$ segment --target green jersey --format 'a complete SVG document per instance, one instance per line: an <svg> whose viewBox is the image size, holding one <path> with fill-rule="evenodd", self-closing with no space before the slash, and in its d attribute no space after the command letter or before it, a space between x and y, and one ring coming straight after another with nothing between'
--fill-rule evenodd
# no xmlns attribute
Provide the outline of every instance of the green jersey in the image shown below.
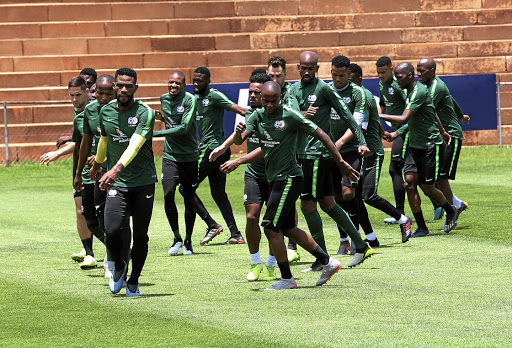
<svg viewBox="0 0 512 348"><path fill-rule="evenodd" d="M87 105L84 110L83 133L86 134L92 134L92 144L91 151L89 155L90 156L96 155L97 151L97 146L99 142L101 135L100 123L99 119L99 115L101 108L101 106L97 100L95 100ZM105 173L106 169L106 164L102 164L102 169ZM89 171L90 167L91 166L87 165L83 169Z"/></svg>
<svg viewBox="0 0 512 348"><path fill-rule="evenodd" d="M401 89L393 75L393 79L389 82L383 83L379 81L380 102L381 106L386 106L386 114L393 115L402 115L405 108L405 101L407 97L407 92ZM397 131L404 126L397 123L392 123L392 129L400 134L406 134L407 128L401 129L401 133Z"/></svg>
<svg viewBox="0 0 512 348"><path fill-rule="evenodd" d="M416 82L413 88L407 97L405 109L412 111L414 113L408 122L409 129L410 133L409 138L409 145L414 148L421 149L433 148L435 144L441 144L443 141L437 126L437 123L435 117L434 105L426 87L422 83Z"/></svg>
<svg viewBox="0 0 512 348"><path fill-rule="evenodd" d="M366 96L362 89L354 83L349 81L347 85L344 88L340 89L335 88L332 81L328 85L336 91L352 114L353 115L356 113L364 118L366 102ZM340 117L334 108L331 108L331 131L335 141L341 138L349 128L349 124L346 118ZM354 135L349 141L340 148L340 153L345 153L353 151L358 151L359 143Z"/></svg>
<svg viewBox="0 0 512 348"><path fill-rule="evenodd" d="M225 138L224 136L223 125L224 110L229 110L234 103L230 100L221 92L213 88L210 88L207 94L203 96L195 95L196 101L196 120L200 138L199 150L202 151L207 147L213 150L224 142Z"/></svg>
<svg viewBox="0 0 512 348"><path fill-rule="evenodd" d="M310 84L303 84L302 81L293 84L290 89L290 93L297 101L302 114L311 106L318 107L316 114L310 120L314 123L332 138L330 120L331 108L333 108L339 115L347 120L349 127L355 135L360 145L366 145L365 141L360 129L352 115L339 95L326 83L322 79L315 78ZM299 158L306 159L313 159L330 156L327 150L320 141L311 136L307 136L304 140L303 137L299 137L298 154Z"/></svg>
<svg viewBox="0 0 512 348"><path fill-rule="evenodd" d="M250 163L245 167L245 171L255 177L263 180L267 180L265 169L265 162L263 158L254 162ZM255 133L252 133L250 137L247 140L247 154L255 150L260 147L260 141L258 137ZM255 110L249 108L246 112L246 119L249 120L250 116Z"/></svg>
<svg viewBox="0 0 512 348"><path fill-rule="evenodd" d="M71 141L75 143L75 146L80 147L83 136L84 114L85 109L79 112L74 108L73 130L72 137ZM83 170L81 174L83 184L91 184L95 183L89 178L89 172L90 166L86 165Z"/></svg>
<svg viewBox="0 0 512 348"><path fill-rule="evenodd" d="M384 150L381 138L381 126L379 114L377 104L372 92L364 87L362 87L366 95L366 105L365 118L362 124L367 124L367 128L363 132L368 146L371 151L369 155L373 155L375 153L379 155L384 155Z"/></svg>
<svg viewBox="0 0 512 348"><path fill-rule="evenodd" d="M281 104L290 107L295 110L298 111L300 110L299 107L297 100L295 98L291 96L290 91L292 85L288 82L287 83L286 81L284 86L281 90Z"/></svg>
<svg viewBox="0 0 512 348"><path fill-rule="evenodd" d="M126 187L134 187L152 184L157 181L152 148L152 135L155 119L153 110L143 102L136 100L133 106L128 110L120 110L117 106L117 100L115 99L103 107L100 112L100 120L101 136L108 136L107 153L107 168L110 169L116 165L120 158L127 148L131 137L134 133L146 138L146 140L134 158L119 174L113 186Z"/></svg>
<svg viewBox="0 0 512 348"><path fill-rule="evenodd" d="M165 136L165 140L163 150L163 157L172 161L179 162L188 162L197 161L198 157L198 146L196 138L196 132L194 115L196 98L190 93L183 91L175 97L168 93L164 94L160 97L162 111L166 130L154 131L153 137Z"/></svg>
<svg viewBox="0 0 512 348"><path fill-rule="evenodd" d="M437 75L433 80L430 86L427 87L433 102L437 114L445 130L452 137L460 139L463 139L462 129L455 111L455 108L452 97L447 86Z"/></svg>
<svg viewBox="0 0 512 348"><path fill-rule="evenodd" d="M285 180L291 176L303 176L301 167L297 163L296 157L297 149L297 139L299 132L304 133L309 136L319 127L304 117L298 112L287 106L282 106L274 117L270 118L265 112L263 108L257 110L248 117L246 124L246 128L249 133L254 134L259 138L264 157L266 174L269 182Z"/></svg>

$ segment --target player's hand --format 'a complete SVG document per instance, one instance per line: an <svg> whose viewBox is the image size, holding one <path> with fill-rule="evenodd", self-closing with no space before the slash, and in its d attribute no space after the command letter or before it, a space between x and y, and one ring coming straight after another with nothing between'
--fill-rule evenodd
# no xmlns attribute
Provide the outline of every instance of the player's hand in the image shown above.
<svg viewBox="0 0 512 348"><path fill-rule="evenodd" d="M235 160L231 160L224 163L220 166L220 170L225 173L229 173L233 171L238 168L239 165L236 159Z"/></svg>
<svg viewBox="0 0 512 348"><path fill-rule="evenodd" d="M447 147L448 146L449 146L451 142L451 136L446 132L445 132L441 134L443 141Z"/></svg>
<svg viewBox="0 0 512 348"><path fill-rule="evenodd" d="M211 162L213 162L225 153L226 149L221 145L216 148L210 153L209 160Z"/></svg>
<svg viewBox="0 0 512 348"><path fill-rule="evenodd" d="M316 107L310 106L307 110L304 115L304 117L309 119L310 118L314 116L315 116L316 112L318 111L319 107Z"/></svg>
<svg viewBox="0 0 512 348"><path fill-rule="evenodd" d="M40 163L49 165L49 163L55 160L59 157L56 151L52 151L44 154L40 157Z"/></svg>
<svg viewBox="0 0 512 348"><path fill-rule="evenodd" d="M75 175L75 177L73 181L73 186L74 188L77 192L82 191L82 179L80 173L79 175Z"/></svg>
<svg viewBox="0 0 512 348"><path fill-rule="evenodd" d="M56 142L56 147L58 148L68 142L72 140L72 137L70 136L62 136L58 138Z"/></svg>
<svg viewBox="0 0 512 348"><path fill-rule="evenodd" d="M100 165L95 162L89 171L89 175L90 179L96 181L100 179L101 177L101 169Z"/></svg>
<svg viewBox="0 0 512 348"><path fill-rule="evenodd" d="M93 164L94 166L95 159L95 155L91 155L93 156L89 156L87 159L87 164L92 166Z"/></svg>
<svg viewBox="0 0 512 348"><path fill-rule="evenodd" d="M470 116L468 115L463 115L462 120L461 118L461 123L463 124L465 123L469 124L470 122Z"/></svg>
<svg viewBox="0 0 512 348"><path fill-rule="evenodd" d="M366 157L370 154L370 149L365 145L363 145L358 147L358 151L361 156Z"/></svg>
<svg viewBox="0 0 512 348"><path fill-rule="evenodd" d="M246 126L244 122L240 122L236 125L235 130L235 132L239 134L242 134L243 132L246 128Z"/></svg>
<svg viewBox="0 0 512 348"><path fill-rule="evenodd" d="M381 138L387 141L389 141L388 138L389 140L390 133L387 131L383 131L382 135L381 133Z"/></svg>
<svg viewBox="0 0 512 348"><path fill-rule="evenodd" d="M359 179L359 172L352 167L347 163L347 162L343 161L338 163L339 166L341 170L343 176L345 176L352 182L357 182Z"/></svg>
<svg viewBox="0 0 512 348"><path fill-rule="evenodd" d="M112 188L116 180L118 175L118 170L117 172L116 167L114 167L102 176L99 180L99 186L101 190L106 190Z"/></svg>
<svg viewBox="0 0 512 348"><path fill-rule="evenodd" d="M391 132L390 134L389 132L388 139L385 139L389 142L391 142L398 138L398 136L397 132Z"/></svg>
<svg viewBox="0 0 512 348"><path fill-rule="evenodd" d="M160 110L156 110L155 108L154 112L155 110L155 119L160 121L164 121L164 119L161 111Z"/></svg>

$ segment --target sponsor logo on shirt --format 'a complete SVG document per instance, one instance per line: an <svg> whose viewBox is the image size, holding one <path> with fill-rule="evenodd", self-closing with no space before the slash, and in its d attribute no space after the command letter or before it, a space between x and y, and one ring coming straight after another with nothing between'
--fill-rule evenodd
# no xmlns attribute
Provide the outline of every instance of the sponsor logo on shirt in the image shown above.
<svg viewBox="0 0 512 348"><path fill-rule="evenodd" d="M274 127L278 130L283 130L285 126L285 124L284 120L279 120L274 123Z"/></svg>
<svg viewBox="0 0 512 348"><path fill-rule="evenodd" d="M330 116L331 120L336 120L336 121L341 119L339 115L338 114L335 109L331 108L331 111Z"/></svg>
<svg viewBox="0 0 512 348"><path fill-rule="evenodd" d="M394 89L391 87L389 87L388 90L388 94L393 95L394 95Z"/></svg>
<svg viewBox="0 0 512 348"><path fill-rule="evenodd" d="M264 131L264 135L266 139L267 140L271 141L273 140L269 133L266 131Z"/></svg>
<svg viewBox="0 0 512 348"><path fill-rule="evenodd" d="M180 105L180 106L177 107L177 112L179 113L183 113L185 111L185 107Z"/></svg>
<svg viewBox="0 0 512 348"><path fill-rule="evenodd" d="M121 143L126 142L130 140L128 136L121 131L120 129L116 129L116 131L118 135L117 137L115 136L113 137L113 141Z"/></svg>
<svg viewBox="0 0 512 348"><path fill-rule="evenodd" d="M343 100L345 104L349 104L351 102L351 98L349 97L343 97L342 100Z"/></svg>
<svg viewBox="0 0 512 348"><path fill-rule="evenodd" d="M136 126L138 122L138 119L135 117L129 117L128 120L128 125L131 126Z"/></svg>
<svg viewBox="0 0 512 348"><path fill-rule="evenodd" d="M207 106L210 104L210 100L208 99L203 99L202 101L202 105L206 107Z"/></svg>
<svg viewBox="0 0 512 348"><path fill-rule="evenodd" d="M196 121L198 121L202 120L203 116L204 115L199 115L199 113L200 112L196 111Z"/></svg>
<svg viewBox="0 0 512 348"><path fill-rule="evenodd" d="M313 103L317 100L317 96L315 95L309 95L307 98L307 99L309 103Z"/></svg>

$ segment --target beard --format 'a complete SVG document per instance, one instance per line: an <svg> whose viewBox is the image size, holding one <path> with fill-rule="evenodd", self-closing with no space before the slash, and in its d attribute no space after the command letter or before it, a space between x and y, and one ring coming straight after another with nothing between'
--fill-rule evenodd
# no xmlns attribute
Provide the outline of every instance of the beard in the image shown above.
<svg viewBox="0 0 512 348"><path fill-rule="evenodd" d="M120 101L118 97L118 104L123 107L129 106L132 102L134 99L133 95L132 95L130 96L129 96L127 101L125 102Z"/></svg>

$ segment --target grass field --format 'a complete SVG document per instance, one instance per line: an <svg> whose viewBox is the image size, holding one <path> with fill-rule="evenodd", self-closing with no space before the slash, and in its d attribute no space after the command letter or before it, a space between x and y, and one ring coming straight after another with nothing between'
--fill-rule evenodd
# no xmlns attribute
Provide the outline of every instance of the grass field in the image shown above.
<svg viewBox="0 0 512 348"><path fill-rule="evenodd" d="M463 148L456 181L452 186L457 195L469 203L469 208L459 219L459 229L447 235L440 231L443 223L430 221L433 211L426 198L422 207L432 235L401 244L398 226L386 226L382 221L384 214L369 207L370 217L382 245L371 259L353 269L344 268L325 286L318 288L314 285L319 273L300 273L314 258L302 250L302 260L291 266L300 289L275 292L262 291L270 282L248 283L245 278L250 262L246 245L221 245L229 236L225 231L207 247L198 245L204 234L204 223L198 219L193 240L195 255L168 257L167 250L172 242L170 230L164 213L162 188L158 184L150 235L149 255L140 280L141 298L133 299L111 294L101 268L83 272L68 256L82 248L74 226L74 212L71 191L70 160L65 160L46 166L28 163L0 169L0 347L78 347L145 347L164 346L187 347L295 347L354 346L377 347L512 347L512 296L511 286L512 264L512 231L509 207L512 200L512 147ZM244 230L245 218L242 202L243 174L241 168L228 176L228 191L239 228ZM335 255L338 245L338 234L332 222L323 214L328 251ZM224 222L209 195L207 183L202 183L199 193L212 214L219 222ZM380 195L392 199L391 181L385 170L379 188ZM96 257L102 259L104 254L99 243L95 243ZM263 240L262 259L266 258L267 242ZM350 259L348 255L339 258L345 266ZM305 228L305 221L299 215L299 226Z"/></svg>

